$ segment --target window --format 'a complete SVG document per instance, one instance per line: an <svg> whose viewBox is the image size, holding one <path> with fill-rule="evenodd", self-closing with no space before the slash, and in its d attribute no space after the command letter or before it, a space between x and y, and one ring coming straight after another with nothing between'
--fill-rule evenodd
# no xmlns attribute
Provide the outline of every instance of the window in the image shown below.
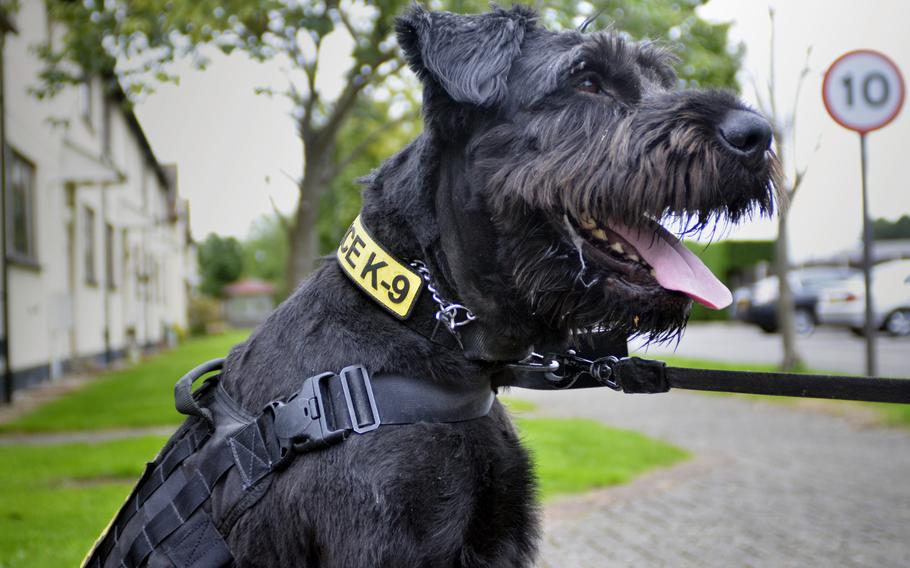
<svg viewBox="0 0 910 568"><path fill-rule="evenodd" d="M134 253L133 255L135 268L136 282L136 299L141 300L144 296L144 269L146 260L145 256L141 253L140 247L138 245L134 247Z"/></svg>
<svg viewBox="0 0 910 568"><path fill-rule="evenodd" d="M79 85L78 95L80 112L81 115L90 128L93 128L93 112L92 114L93 106L93 91L91 78L85 78Z"/></svg>
<svg viewBox="0 0 910 568"><path fill-rule="evenodd" d="M122 262L121 266L122 276L121 280L125 289L128 285L128 267L130 259L129 240L128 229L122 229L121 234L121 240Z"/></svg>
<svg viewBox="0 0 910 568"><path fill-rule="evenodd" d="M11 260L32 264L36 264L36 256L34 218L35 210L34 203L35 183L36 175L34 166L15 151L9 150L7 156L8 171L7 188L7 254Z"/></svg>
<svg viewBox="0 0 910 568"><path fill-rule="evenodd" d="M112 290L116 289L115 272L114 240L115 236L114 227L108 223L104 226L106 227L105 236L106 282L109 289Z"/></svg>
<svg viewBox="0 0 910 568"><path fill-rule="evenodd" d="M84 212L84 260L85 280L87 284L93 285L97 285L97 278L95 268L95 211L89 207L85 207Z"/></svg>
<svg viewBox="0 0 910 568"><path fill-rule="evenodd" d="M102 151L104 156L109 157L111 156L112 143L112 104L109 98L105 97L104 99L102 115Z"/></svg>

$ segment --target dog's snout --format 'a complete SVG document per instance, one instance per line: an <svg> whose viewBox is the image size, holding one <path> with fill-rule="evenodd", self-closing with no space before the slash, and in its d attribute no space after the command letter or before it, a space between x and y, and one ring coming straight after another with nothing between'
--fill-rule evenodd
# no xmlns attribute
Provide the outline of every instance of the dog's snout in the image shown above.
<svg viewBox="0 0 910 568"><path fill-rule="evenodd" d="M771 125L757 113L743 110L734 110L727 113L721 121L717 128L719 137L725 146L738 153L750 157L763 154L770 146L772 135Z"/></svg>

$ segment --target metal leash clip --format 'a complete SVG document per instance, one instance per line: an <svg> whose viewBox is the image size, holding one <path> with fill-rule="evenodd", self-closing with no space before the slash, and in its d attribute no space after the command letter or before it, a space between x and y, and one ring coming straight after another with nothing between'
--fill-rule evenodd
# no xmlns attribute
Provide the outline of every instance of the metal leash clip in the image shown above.
<svg viewBox="0 0 910 568"><path fill-rule="evenodd" d="M617 391L623 390L621 386L614 376L613 367L621 360L614 356L606 356L591 360L578 355L575 350L569 349L566 353L554 356L560 364L560 369L555 378L568 384L559 388L570 388L582 375L587 374L602 385Z"/></svg>
<svg viewBox="0 0 910 568"><path fill-rule="evenodd" d="M602 385L618 391L622 389L618 381L614 379L613 367L619 363L620 359L614 356L603 357L592 360L579 356L576 351L570 349L566 353L544 355L537 353L533 353L527 358L517 363L508 365L513 370L529 372L541 372L554 389L570 389L582 375L587 374Z"/></svg>

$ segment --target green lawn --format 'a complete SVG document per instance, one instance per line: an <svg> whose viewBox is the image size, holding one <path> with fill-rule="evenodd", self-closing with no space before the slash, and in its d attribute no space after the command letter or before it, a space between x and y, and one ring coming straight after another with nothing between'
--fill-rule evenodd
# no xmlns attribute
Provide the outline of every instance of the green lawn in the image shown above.
<svg viewBox="0 0 910 568"><path fill-rule="evenodd" d="M0 568L76 566L123 501L148 460L152 459L166 440L162 437L151 436L103 443L0 447ZM684 451L636 433L609 428L593 421L521 418L517 420L525 443L533 455L543 498L623 483L652 468L669 465L688 457Z"/></svg>
<svg viewBox="0 0 910 568"><path fill-rule="evenodd" d="M126 497L135 481L142 472L145 462L153 458L167 438L151 436L98 444L72 444L49 446L14 446L0 447L0 561L0 568L78 566L86 552Z"/></svg>
<svg viewBox="0 0 910 568"><path fill-rule="evenodd" d="M525 413L533 412L537 409L537 405L528 401L511 397L499 396L499 401L505 405L513 415L521 415Z"/></svg>
<svg viewBox="0 0 910 568"><path fill-rule="evenodd" d="M906 404L864 403L871 407L877 408L882 415L883 423L887 425L910 428L910 405Z"/></svg>
<svg viewBox="0 0 910 568"><path fill-rule="evenodd" d="M86 385L83 389L45 405L13 422L0 425L0 432L38 432L132 428L177 424L183 420L174 408L173 387L175 382L190 369L209 359L226 356L230 348L247 337L249 331L232 331L221 335L192 339L172 350L158 354L135 366L107 373Z"/></svg>
<svg viewBox="0 0 910 568"><path fill-rule="evenodd" d="M146 436L137 438L91 444L81 444L0 446L0 568L76 566L128 493L145 465L163 445L165 437ZM182 419L173 409L173 383L187 370L208 359L225 355L231 346L245 339L245 332L234 332L220 336L191 340L176 349L153 357L135 367L105 374L82 389L46 405L12 423L0 426L0 432L44 432L138 427L177 424ZM539 476L542 498L623 483L650 469L669 465L688 457L684 451L632 432L613 429L592 421L520 417L535 410L534 404L512 398L503 400L518 417L517 421L525 444L530 449Z"/></svg>
<svg viewBox="0 0 910 568"><path fill-rule="evenodd" d="M593 420L544 418L518 418L517 422L525 445L531 452L539 480L541 496L545 500L561 494L576 493L624 483L655 467L668 466L688 458L689 454L683 450L635 432L611 428Z"/></svg>

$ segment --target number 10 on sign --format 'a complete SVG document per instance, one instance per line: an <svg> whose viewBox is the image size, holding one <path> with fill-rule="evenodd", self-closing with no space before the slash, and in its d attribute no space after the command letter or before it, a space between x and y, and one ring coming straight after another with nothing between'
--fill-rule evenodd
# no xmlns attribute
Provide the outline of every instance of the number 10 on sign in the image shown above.
<svg viewBox="0 0 910 568"><path fill-rule="evenodd" d="M834 62L826 73L823 88L823 95L826 108L835 121L847 128L858 132L862 135L885 126L895 118L901 109L904 97L904 85L900 72L894 63L886 56L870 50L858 50L843 55Z"/></svg>

